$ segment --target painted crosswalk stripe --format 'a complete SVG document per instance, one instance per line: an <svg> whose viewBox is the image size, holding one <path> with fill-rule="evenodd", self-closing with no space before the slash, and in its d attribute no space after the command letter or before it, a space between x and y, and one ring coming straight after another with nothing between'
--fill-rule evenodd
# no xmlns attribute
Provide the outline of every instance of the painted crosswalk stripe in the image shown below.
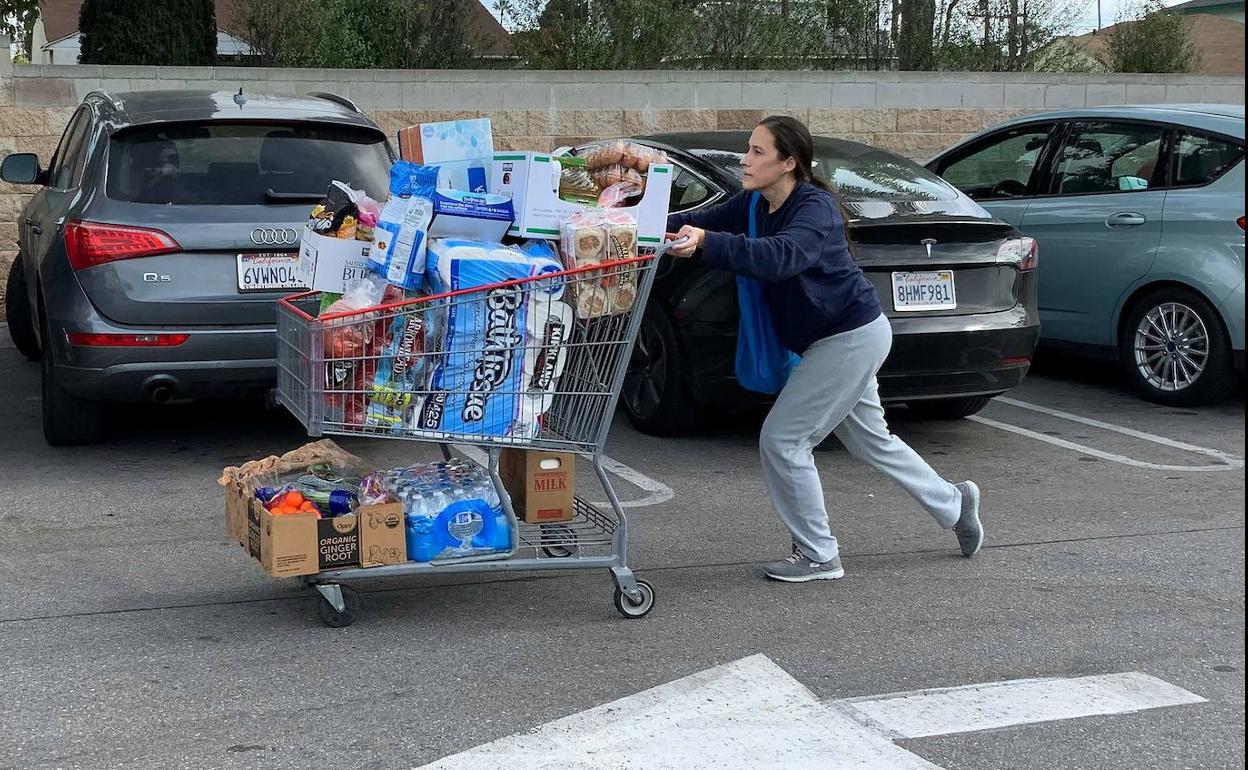
<svg viewBox="0 0 1248 770"><path fill-rule="evenodd" d="M765 656L758 655L704 671L544 725L533 731L498 740L424 766L421 770L611 770L626 768L650 770L690 770L736 768L756 770L827 770L831 768L861 770L941 770L848 716L827 708L807 689Z"/></svg>
<svg viewBox="0 0 1248 770"><path fill-rule="evenodd" d="M1016 680L839 701L834 705L858 716L892 737L900 739L979 731L1003 727L1102 715L1128 713L1162 707L1203 703L1206 699L1139 671L1074 678L1055 678Z"/></svg>
<svg viewBox="0 0 1248 770"><path fill-rule="evenodd" d="M1158 679L1138 672L1066 679L1030 679L821 702L814 694L764 655L755 655L674 681L424 765L420 770L604 770L622 768L653 770L717 770L740 767L755 770L942 770L936 765L893 742L899 739L967 732L1095 715L1119 714L1161 707L1200 703L1205 699Z"/></svg>

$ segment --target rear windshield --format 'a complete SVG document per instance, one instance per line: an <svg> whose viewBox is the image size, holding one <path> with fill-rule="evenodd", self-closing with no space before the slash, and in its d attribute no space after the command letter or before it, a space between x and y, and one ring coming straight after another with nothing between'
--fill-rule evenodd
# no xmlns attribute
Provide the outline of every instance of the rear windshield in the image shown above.
<svg viewBox="0 0 1248 770"><path fill-rule="evenodd" d="M390 162L384 139L378 132L349 127L307 124L294 125L207 123L192 125L158 125L138 127L117 133L110 139L106 191L110 199L141 203L191 205L239 205L292 202L288 196L322 197L333 180L345 182L379 200L385 200Z"/></svg>
<svg viewBox="0 0 1248 770"><path fill-rule="evenodd" d="M836 193L846 200L951 200L957 198L957 191L937 176L919 165L900 156L864 145L849 142L841 143L815 141L814 173L827 181ZM739 152L694 149L692 153L727 170L741 181L742 173L739 163L744 154Z"/></svg>

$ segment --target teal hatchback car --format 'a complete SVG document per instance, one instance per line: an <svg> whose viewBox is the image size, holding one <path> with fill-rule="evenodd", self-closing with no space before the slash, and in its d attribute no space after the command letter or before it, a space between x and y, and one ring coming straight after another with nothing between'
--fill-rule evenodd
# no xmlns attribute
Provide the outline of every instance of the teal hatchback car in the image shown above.
<svg viewBox="0 0 1248 770"><path fill-rule="evenodd" d="M1119 358L1130 381L1147 398L1163 404L1187 406L1214 402L1228 396L1245 365L1245 107L1203 104L1084 108L1028 115L981 132L944 151L926 165L994 214L1039 241L1038 299L1042 341Z"/></svg>

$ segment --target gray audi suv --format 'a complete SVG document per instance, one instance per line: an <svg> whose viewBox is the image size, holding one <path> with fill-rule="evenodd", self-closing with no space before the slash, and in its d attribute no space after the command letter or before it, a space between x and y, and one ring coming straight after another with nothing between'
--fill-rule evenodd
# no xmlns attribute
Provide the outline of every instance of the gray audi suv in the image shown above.
<svg viewBox="0 0 1248 770"><path fill-rule="evenodd" d="M301 226L332 180L342 180L383 201L393 152L383 131L349 101L327 93L288 98L239 93L202 91L92 92L74 113L46 169L33 154L9 154L0 166L3 181L40 187L18 217L18 255L9 273L6 312L10 333L20 353L42 365L42 416L45 439L53 445L92 443L104 437L106 405L111 402L177 402L200 398L231 398L263 395L275 383L275 301L300 288L294 269Z"/></svg>

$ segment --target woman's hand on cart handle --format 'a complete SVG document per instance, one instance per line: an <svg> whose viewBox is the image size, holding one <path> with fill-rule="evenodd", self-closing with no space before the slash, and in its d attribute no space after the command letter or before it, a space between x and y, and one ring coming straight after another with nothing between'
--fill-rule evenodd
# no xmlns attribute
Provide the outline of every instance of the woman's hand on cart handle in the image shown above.
<svg viewBox="0 0 1248 770"><path fill-rule="evenodd" d="M703 229L685 224L677 234L667 234L671 240L669 251L674 257L690 257L701 247L705 234Z"/></svg>

